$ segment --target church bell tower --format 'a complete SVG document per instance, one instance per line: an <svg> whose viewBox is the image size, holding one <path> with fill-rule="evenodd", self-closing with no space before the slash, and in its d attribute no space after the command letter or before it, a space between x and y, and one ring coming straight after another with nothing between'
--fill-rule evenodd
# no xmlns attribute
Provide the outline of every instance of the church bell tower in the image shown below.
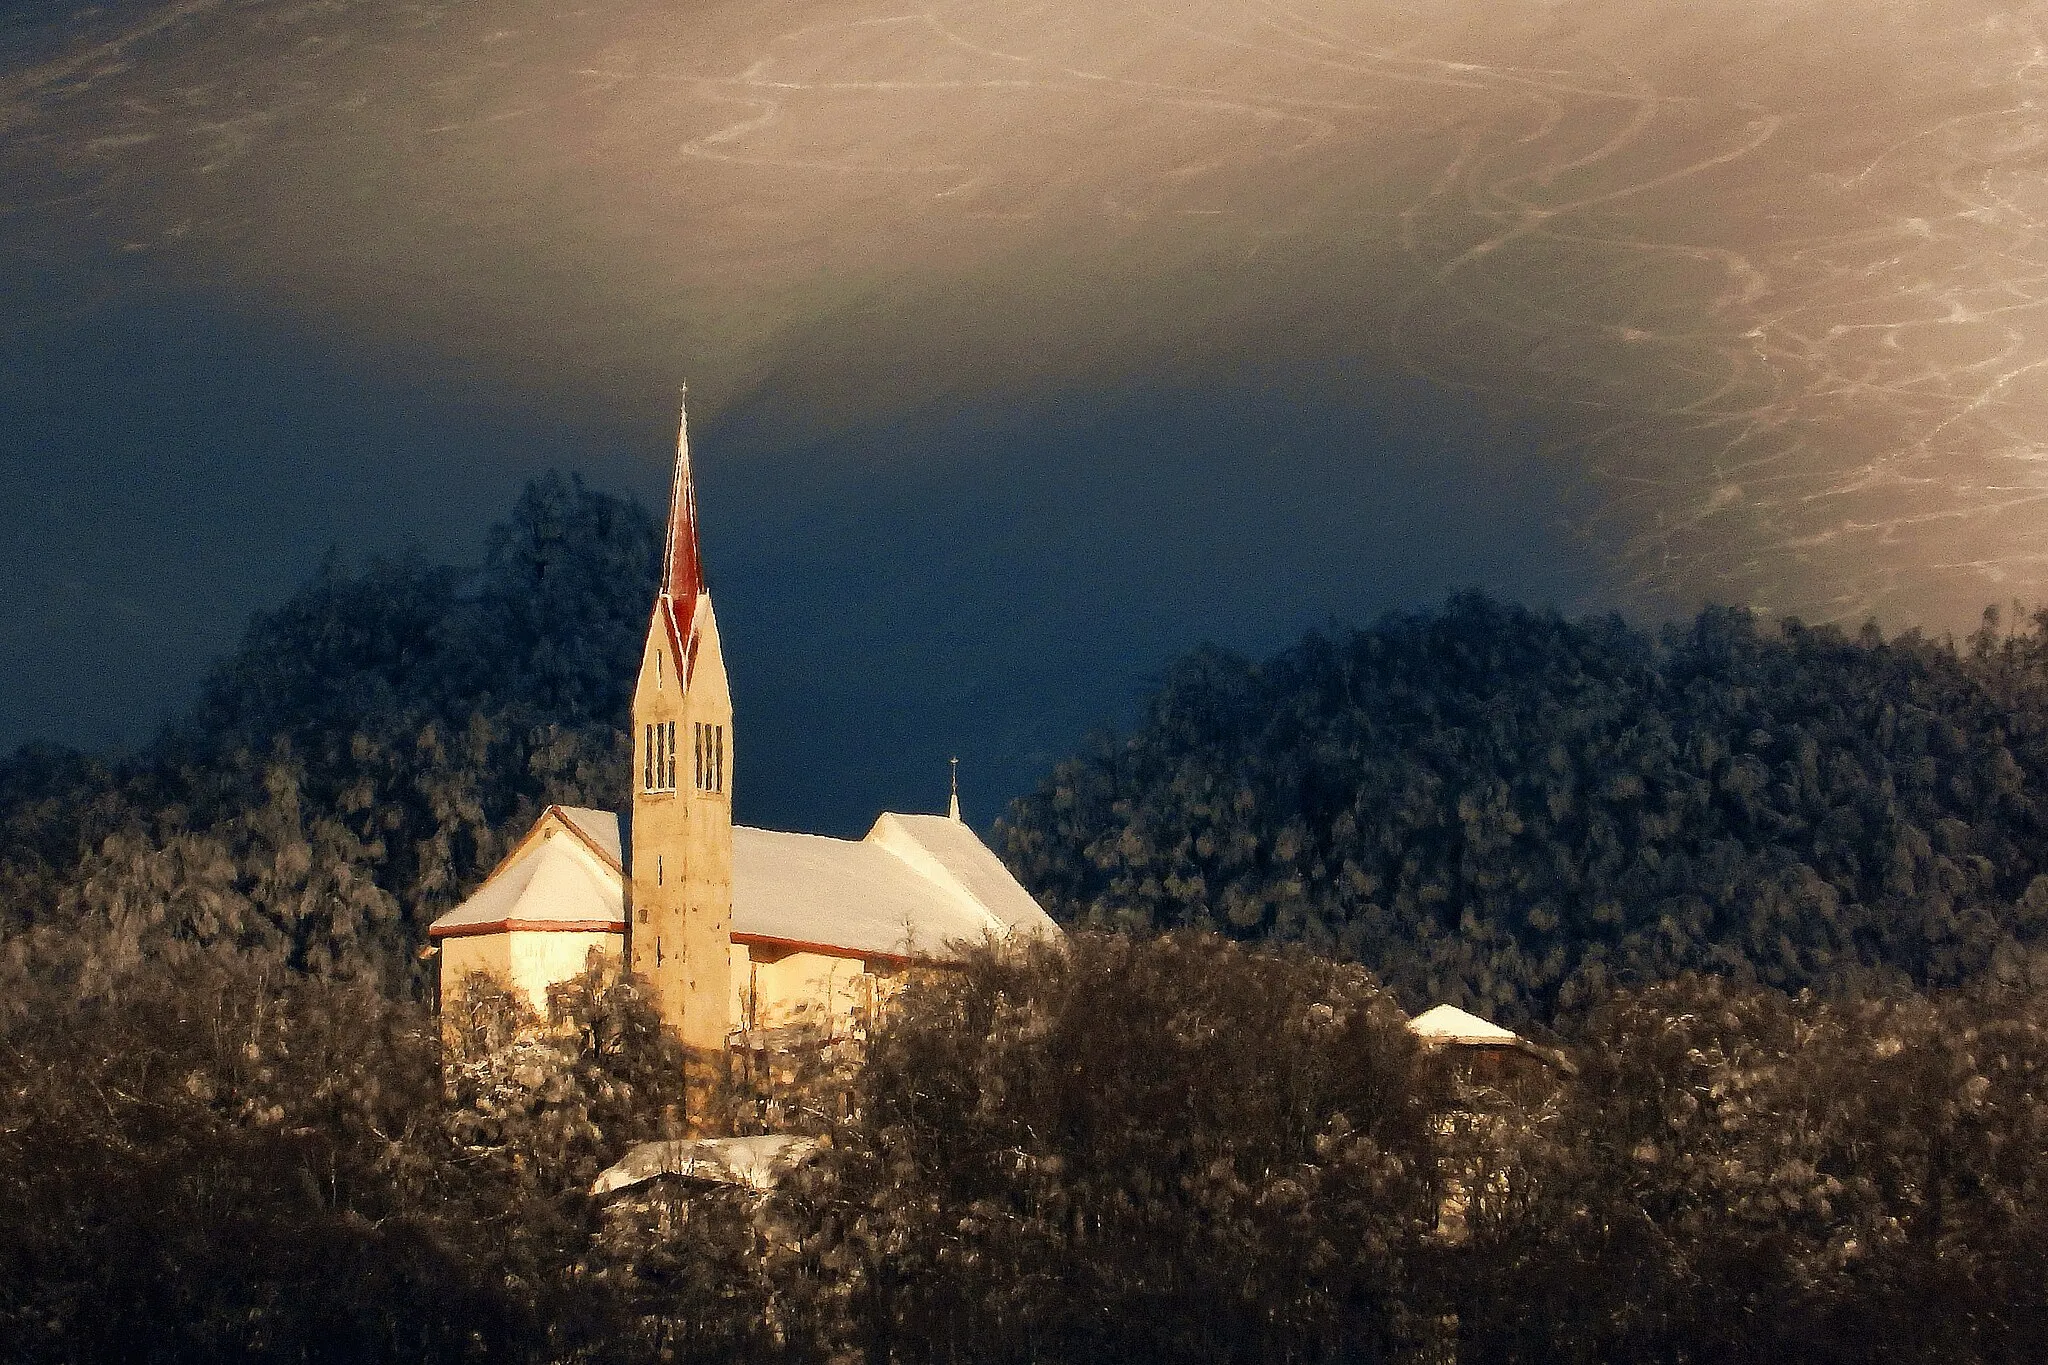
<svg viewBox="0 0 2048 1365"><path fill-rule="evenodd" d="M715 618L701 570L685 411L680 422L663 568L633 701L634 752L628 947L632 971L651 983L663 1021L700 1055L722 1054L730 1024L732 881L732 707Z"/></svg>

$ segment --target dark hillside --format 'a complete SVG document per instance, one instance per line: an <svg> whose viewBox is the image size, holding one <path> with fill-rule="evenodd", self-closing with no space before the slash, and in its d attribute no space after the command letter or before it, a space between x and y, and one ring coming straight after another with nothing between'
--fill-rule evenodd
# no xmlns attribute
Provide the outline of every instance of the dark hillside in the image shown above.
<svg viewBox="0 0 2048 1365"><path fill-rule="evenodd" d="M1368 630L1315 634L1263 665L1207 649L1173 667L1132 735L1101 739L1013 807L1000 835L1006 857L1064 921L1117 928L1209 927L1236 937L1298 941L1365 961L1414 1006L1446 999L1510 1021L1544 1015L1579 988L1611 980L1649 982L1700 968L1787 989L1875 977L1939 986L2012 971L2048 922L2048 615L2007 636L1992 621L1964 646L1798 626L1766 632L1744 613L1714 608L1655 637L1612 618L1574 622L1464 594L1433 613L1389 617Z"/></svg>
<svg viewBox="0 0 2048 1365"><path fill-rule="evenodd" d="M216 668L194 713L134 759L110 766L56 749L27 748L0 763L0 932L63 941L13 949L63 957L78 940L106 945L84 973L173 944L224 945L273 957L290 968L416 984L425 924L466 892L549 800L610 806L622 800L626 766L620 746L658 561L660 529L639 505L552 475L529 484L508 520L493 530L484 565L469 571L405 560L346 570L332 563L280 608L253 621L239 650Z"/></svg>
<svg viewBox="0 0 2048 1365"><path fill-rule="evenodd" d="M1865 977L1935 986L2006 974L2048 926L2043 779L2048 777L2048 626L1981 632L1963 645L1816 629L1762 630L1743 613L1715 610L1654 637L1614 619L1574 622L1469 596L1361 631L1317 633L1264 665L1206 650L1172 668L1134 735L1099 742L1014 806L998 841L1012 864L1065 920L1108 927L1199 927L1356 956L1415 1005L1448 998L1510 1021L1543 1016L1579 987L1707 969L1787 989ZM554 477L531 484L472 570L407 561L325 570L278 610L257 619L189 717L136 758L113 764L41 747L0 760L0 930L14 953L75 960L86 981L170 944L235 947L316 974L367 975L405 991L425 980L414 955L427 922L468 890L549 799L607 806L623 801L625 710L657 567L659 529L641 507Z"/></svg>

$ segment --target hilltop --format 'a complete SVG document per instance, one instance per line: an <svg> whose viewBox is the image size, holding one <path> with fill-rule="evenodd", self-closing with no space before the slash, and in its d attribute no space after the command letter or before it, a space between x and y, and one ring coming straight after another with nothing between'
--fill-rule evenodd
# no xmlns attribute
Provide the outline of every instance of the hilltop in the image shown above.
<svg viewBox="0 0 2048 1365"><path fill-rule="evenodd" d="M1366 963L1414 1009L1444 999L1510 1023L1543 1017L1612 983L1645 984L1697 969L1782 989L1888 983L1940 986L2015 975L2048 923L2048 613L2004 631L1995 613L1965 642L1761 623L1742 611L1714 608L1655 633L1610 618L1575 621L1467 593L1436 610L1390 616L1368 628L1319 631L1263 663L1210 647L1174 664L1131 734L1102 736L1010 809L997 846L1057 917L1072 924L1129 930L1209 928L1239 939L1293 941Z"/></svg>

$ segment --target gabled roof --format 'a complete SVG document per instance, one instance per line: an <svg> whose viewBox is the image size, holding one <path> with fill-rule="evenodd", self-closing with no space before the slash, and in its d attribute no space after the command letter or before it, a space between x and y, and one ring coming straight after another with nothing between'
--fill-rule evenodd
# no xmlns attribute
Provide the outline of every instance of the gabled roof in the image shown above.
<svg viewBox="0 0 2048 1365"><path fill-rule="evenodd" d="M976 942L1006 934L1007 925L959 887L931 876L873 838L857 841L735 826L733 933L735 940L900 959L941 957L953 942Z"/></svg>
<svg viewBox="0 0 2048 1365"><path fill-rule="evenodd" d="M1512 1047L1523 1041L1515 1033L1448 1004L1440 1004L1409 1020L1408 1029L1423 1041L1472 1045Z"/></svg>
<svg viewBox="0 0 2048 1365"><path fill-rule="evenodd" d="M523 930L605 932L623 932L626 926L622 867L618 854L617 820L610 813L550 806L529 833L471 897L430 926L429 937L440 938ZM608 850L605 838L605 821L610 821Z"/></svg>
<svg viewBox="0 0 2048 1365"><path fill-rule="evenodd" d="M914 960L950 957L953 946L1021 935L1058 938L1059 929L969 828L944 816L883 814L865 839L857 841L736 826L733 832L733 940L854 956ZM515 850L465 903L434 922L432 937L523 930L626 928L624 880L631 853L628 835L612 812L551 806Z"/></svg>
<svg viewBox="0 0 2048 1365"><path fill-rule="evenodd" d="M567 806L550 806L548 812L559 816L571 829L614 867L625 870L620 818L614 812Z"/></svg>
<svg viewBox="0 0 2048 1365"><path fill-rule="evenodd" d="M950 886L1002 922L1004 932L1058 938L1058 927L994 854L962 821L939 815L883 813L865 838L867 842L879 844L932 880Z"/></svg>

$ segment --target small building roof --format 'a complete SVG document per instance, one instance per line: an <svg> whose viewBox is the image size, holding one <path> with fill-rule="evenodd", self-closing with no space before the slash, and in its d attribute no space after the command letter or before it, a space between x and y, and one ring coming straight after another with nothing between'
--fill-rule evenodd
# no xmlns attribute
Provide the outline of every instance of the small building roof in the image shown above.
<svg viewBox="0 0 2048 1365"><path fill-rule="evenodd" d="M1515 1033L1448 1004L1440 1004L1409 1020L1408 1027L1411 1032L1426 1042L1487 1046L1512 1047L1523 1041Z"/></svg>
<svg viewBox="0 0 2048 1365"><path fill-rule="evenodd" d="M619 1162L598 1175L590 1194L600 1198L664 1176L766 1192L815 1154L821 1145L816 1139L794 1135L776 1134L744 1137L645 1142L633 1146Z"/></svg>

